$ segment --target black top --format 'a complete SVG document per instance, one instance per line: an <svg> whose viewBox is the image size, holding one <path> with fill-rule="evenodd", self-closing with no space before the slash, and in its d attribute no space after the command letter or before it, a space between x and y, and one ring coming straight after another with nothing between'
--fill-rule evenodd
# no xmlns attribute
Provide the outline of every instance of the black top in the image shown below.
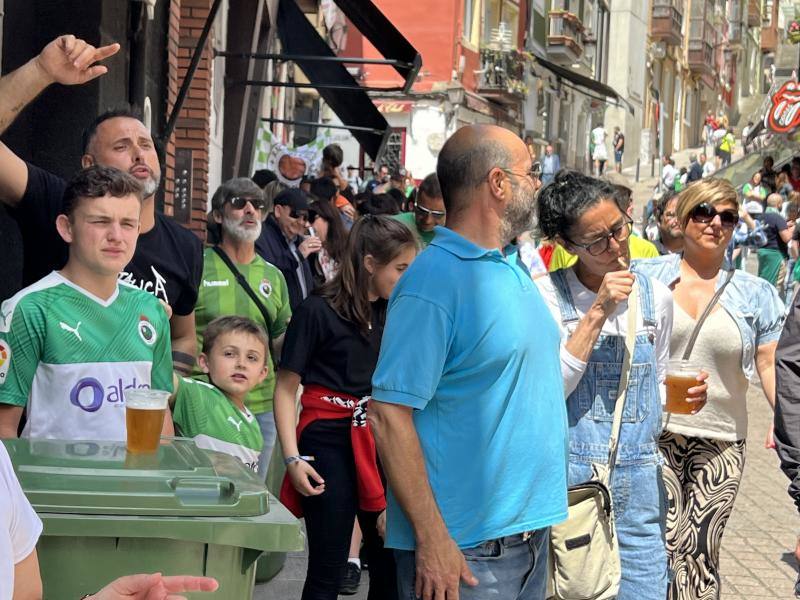
<svg viewBox="0 0 800 600"><path fill-rule="evenodd" d="M273 215L269 215L264 223L260 236L255 243L255 250L262 258L276 267L282 272L286 281L291 308L293 313L304 299L303 290L298 272L298 265L302 265L302 274L305 283L307 295L314 289L315 285L310 264L299 251L292 251L287 240ZM297 247L302 241L299 235L294 241Z"/></svg>
<svg viewBox="0 0 800 600"><path fill-rule="evenodd" d="M624 152L625 136L621 132L614 135L613 142L614 150L620 152ZM621 140L622 142L618 149L617 146Z"/></svg>
<svg viewBox="0 0 800 600"><path fill-rule="evenodd" d="M788 257L787 246L780 237L778 233L787 229L787 225L786 221L779 213L773 212L766 212L759 218L763 224L765 233L767 238L767 244L762 248L779 250Z"/></svg>
<svg viewBox="0 0 800 600"><path fill-rule="evenodd" d="M372 328L368 339L363 335L357 325L340 317L322 296L312 294L294 311L287 330L279 368L300 374L304 385L315 384L360 398L371 394L372 387L371 380L377 363L386 314L387 302L380 299L372 303Z"/></svg>
<svg viewBox="0 0 800 600"><path fill-rule="evenodd" d="M4 206L0 203L0 255L2 259L0 263L0 302L9 298L22 288L22 270L23 266L22 239L18 225L8 214Z"/></svg>
<svg viewBox="0 0 800 600"><path fill-rule="evenodd" d="M170 304L175 315L187 315L191 313L197 300L203 265L202 243L196 235L164 215L156 211L154 228L139 236L134 256L119 278L135 285ZM68 255L68 246L59 235L55 226L56 217L63 212L63 197L67 182L63 179L28 162L28 184L21 201L11 214L17 219L23 238L24 256L23 283L29 285L65 265Z"/></svg>
<svg viewBox="0 0 800 600"><path fill-rule="evenodd" d="M703 168L699 162L695 161L691 163L689 170L687 178L687 182L699 181L702 177Z"/></svg>

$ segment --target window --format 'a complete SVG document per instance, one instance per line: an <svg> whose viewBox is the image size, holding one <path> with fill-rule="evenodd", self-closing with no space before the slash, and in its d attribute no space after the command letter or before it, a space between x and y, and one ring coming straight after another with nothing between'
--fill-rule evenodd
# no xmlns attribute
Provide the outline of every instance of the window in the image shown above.
<svg viewBox="0 0 800 600"><path fill-rule="evenodd" d="M517 40L519 21L519 5L518 0L486 0L485 5L483 35L483 44L504 49L510 49L517 47Z"/></svg>
<svg viewBox="0 0 800 600"><path fill-rule="evenodd" d="M475 7L480 5L480 0L464 0L463 9L463 22L462 33L463 39L470 43L476 44L476 40L474 39L477 28L478 14Z"/></svg>

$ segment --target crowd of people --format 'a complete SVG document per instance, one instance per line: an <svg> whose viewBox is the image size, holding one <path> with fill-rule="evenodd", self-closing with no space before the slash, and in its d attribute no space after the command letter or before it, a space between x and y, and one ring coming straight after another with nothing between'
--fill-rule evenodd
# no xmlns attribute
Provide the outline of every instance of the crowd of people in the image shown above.
<svg viewBox="0 0 800 600"><path fill-rule="evenodd" d="M21 159L0 142L0 200L12 208L24 241L24 286L0 307L0 437L125 440L124 389L150 387L171 392L162 434L193 438L199 447L232 455L263 480L278 447L286 470L279 499L306 524L309 560L302 600L331 600L357 590L361 567L369 564L369 599L543 599L548 595L550 530L568 518L568 488L594 480L601 469L614 469L608 483L621 568L618 600L720 598L720 542L741 481L746 452L748 385L756 372L776 423L765 443L778 450L796 504L800 502L800 302L791 297L786 312L779 281L786 255L768 240L793 245L800 158L781 179L767 162L741 196L728 182L703 173L664 195L653 207L656 234L651 242L634 234L632 192L619 172L596 177L561 168L550 147L541 166L518 135L489 125L460 127L441 147L435 172L412 184L406 171L381 167L367 183L344 171L341 147L325 147L321 168L293 188L268 171L223 182L211 197L208 246L154 207L162 172L150 132L133 112L117 111L101 114L84 133L81 169L67 182ZM64 35L21 68L0 79L0 133L49 83L81 84L106 72L100 62L120 46L97 47ZM42 529L1 451L0 473L9 493L0 494L0 599L42 595L35 546ZM151 586L154 599L185 589L213 591L217 583L203 578L174 579L155 575L117 581L91 598L124 598L125 586ZM691 355L698 366L686 395L687 414L665 412L665 382L671 359ZM743 249L758 247L759 277L732 267ZM614 146L620 164L625 138L616 130ZM607 160L596 151L596 176Z"/></svg>

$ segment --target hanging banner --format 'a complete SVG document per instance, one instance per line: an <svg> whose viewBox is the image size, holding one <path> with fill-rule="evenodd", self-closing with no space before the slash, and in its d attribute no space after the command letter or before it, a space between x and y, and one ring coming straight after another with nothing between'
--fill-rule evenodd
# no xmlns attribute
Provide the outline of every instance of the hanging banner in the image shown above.
<svg viewBox="0 0 800 600"><path fill-rule="evenodd" d="M275 173L279 181L290 187L298 187L303 176L309 174L316 174L320 168L322 157L322 150L333 141L334 137L330 129L318 129L318 136L308 144L294 148L289 147L284 144L271 132L267 123L262 123L256 136L253 170L268 169Z"/></svg>
<svg viewBox="0 0 800 600"><path fill-rule="evenodd" d="M787 133L797 128L800 124L800 85L791 79L783 84L771 98L771 106L764 120L765 126L775 133Z"/></svg>

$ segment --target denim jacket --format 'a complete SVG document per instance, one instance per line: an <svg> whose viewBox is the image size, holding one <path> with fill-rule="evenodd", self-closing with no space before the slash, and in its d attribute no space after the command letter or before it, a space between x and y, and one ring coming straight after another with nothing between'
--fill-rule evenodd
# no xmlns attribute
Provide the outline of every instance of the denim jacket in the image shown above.
<svg viewBox="0 0 800 600"><path fill-rule="evenodd" d="M784 317L784 306L775 287L765 280L756 277L741 270L736 270L733 278L720 298L719 303L726 310L736 323L742 339L742 371L749 380L753 376L756 351L759 345L778 341L782 330ZM671 287L680 277L681 254L674 254L651 259L635 260L632 265L632 270L649 276ZM717 289L723 284L726 275L724 271L720 271L716 284Z"/></svg>

